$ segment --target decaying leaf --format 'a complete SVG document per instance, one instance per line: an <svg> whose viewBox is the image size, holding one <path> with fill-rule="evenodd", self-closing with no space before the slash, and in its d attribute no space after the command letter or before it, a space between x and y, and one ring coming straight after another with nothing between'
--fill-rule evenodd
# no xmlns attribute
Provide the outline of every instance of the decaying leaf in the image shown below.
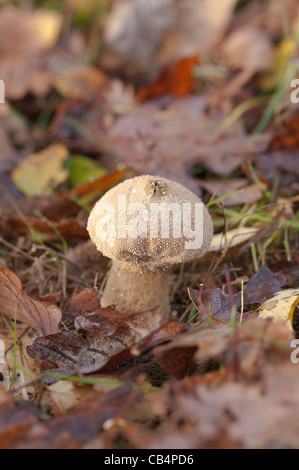
<svg viewBox="0 0 299 470"><path fill-rule="evenodd" d="M293 315L297 312L299 304L299 289L287 289L275 293L273 297L268 298L258 309L259 317L265 319L269 318L276 322L285 321L290 331L293 331Z"/></svg>
<svg viewBox="0 0 299 470"><path fill-rule="evenodd" d="M271 42L267 34L261 29L250 25L248 26L243 26L234 30L225 41L223 47L223 51L228 61L229 65L233 67L233 68L247 70L252 74L258 71L268 69L271 63L272 53ZM246 50L246 54L244 54L244 50Z"/></svg>
<svg viewBox="0 0 299 470"><path fill-rule="evenodd" d="M209 251L220 251L224 249L228 249L240 244L249 239L255 234L257 233L258 229L254 227L243 227L241 226L237 228L229 230L225 233L220 233L213 236L212 242Z"/></svg>
<svg viewBox="0 0 299 470"><path fill-rule="evenodd" d="M71 370L79 370L85 374L95 372L105 367L112 366L128 358L131 354L131 346L145 339L162 325L165 321L160 315L154 312L147 312L125 316L118 313L110 308L106 309L98 309L97 313L89 315L78 315L75 320L75 331L63 331L56 334L37 338L28 350L29 355L41 361L42 367L61 368Z"/></svg>
<svg viewBox="0 0 299 470"><path fill-rule="evenodd" d="M61 183L67 178L68 174L67 170L62 166L68 156L68 152L67 148L60 144L53 144L42 151L31 155L22 159L21 163L13 169L11 177L18 188L25 194L30 196L47 194L51 193L53 189Z"/></svg>
<svg viewBox="0 0 299 470"><path fill-rule="evenodd" d="M135 0L131 1L125 0L114 4L107 18L104 31L104 41L107 49L115 55L114 62L117 67L125 63L143 62L149 59L155 51L166 29L168 29L172 22L171 0L153 0L149 2L146 0Z"/></svg>
<svg viewBox="0 0 299 470"><path fill-rule="evenodd" d="M107 78L99 69L86 66L79 67L75 67L57 76L53 84L61 95L68 99L77 100L84 100L89 101L96 98Z"/></svg>
<svg viewBox="0 0 299 470"><path fill-rule="evenodd" d="M86 226L76 220L69 218L68 220L57 223L55 222L49 222L36 217L22 218L18 216L11 216L7 218L3 235L6 236L11 236L11 233L22 235L26 234L33 228L45 235L48 240L56 240L59 236L63 236L67 241L75 238L82 239L88 239L89 237Z"/></svg>
<svg viewBox="0 0 299 470"><path fill-rule="evenodd" d="M93 195L97 193L101 193L109 189L120 182L123 178L126 172L124 168L123 170L114 171L114 172L103 175L89 181L71 189L66 195L69 198L76 198Z"/></svg>
<svg viewBox="0 0 299 470"><path fill-rule="evenodd" d="M9 395L4 393L0 386L0 449L15 448L29 449L44 448L56 449L59 448L79 448L96 436L101 429L105 421L114 417L121 407L123 403L129 403L136 398L136 391L132 391L129 387L119 387L102 396L93 399L79 404L71 409L67 415L63 414L55 417L49 421L40 421L32 412L17 406Z"/></svg>
<svg viewBox="0 0 299 470"><path fill-rule="evenodd" d="M140 101L144 101L148 99L157 97L165 94L169 94L176 98L180 98L190 93L194 92L194 78L192 73L194 68L198 61L198 56L194 55L180 60L174 64L162 70L154 82L139 91L137 96Z"/></svg>
<svg viewBox="0 0 299 470"><path fill-rule="evenodd" d="M0 271L0 289L1 311L4 315L12 319L16 318L19 321L23 322L37 330L44 335L53 334L59 331L58 325L62 316L61 311L57 306L47 303L33 300L23 292L22 284L20 279L15 273L8 269L2 268Z"/></svg>
<svg viewBox="0 0 299 470"><path fill-rule="evenodd" d="M280 290L280 288L285 282L283 274L273 274L266 266L262 266L260 270L254 275L247 285L245 285L243 292L239 292L233 296L234 305L239 308L242 302L245 305L263 302L270 297L276 292ZM188 288L189 295L199 314L200 322L206 321L209 317L209 314L219 319L227 321L230 317L232 308L231 301L229 294L224 293L218 288L205 290L201 289L198 291Z"/></svg>
<svg viewBox="0 0 299 470"><path fill-rule="evenodd" d="M271 140L269 144L269 149L273 149L282 148L291 150L298 149L299 145L299 114L295 114L288 119L287 119L284 125L285 128L283 132L278 133L278 135L274 135Z"/></svg>
<svg viewBox="0 0 299 470"><path fill-rule="evenodd" d="M177 3L177 17L178 27L182 35L180 48L185 53L191 54L197 52L203 55L208 55L212 47L216 45L224 33L230 20L237 0L223 0L220 2L217 0L203 0L199 2L196 0L184 0Z"/></svg>
<svg viewBox="0 0 299 470"><path fill-rule="evenodd" d="M56 12L43 9L32 11L22 8L18 8L10 5L1 9L0 24L0 32L1 54L0 59L1 79L4 80L6 87L5 93L7 98L17 100L25 96L27 92L31 91L40 95L44 95L49 92L51 85L51 75L42 63L43 55L55 45L59 35L62 22L62 17L56 10Z"/></svg>
<svg viewBox="0 0 299 470"><path fill-rule="evenodd" d="M239 131L230 127L229 134L223 139L216 140L212 135L220 118L208 117L204 111L207 103L207 96L191 95L169 103L166 108L159 109L159 103L144 103L127 114L118 118L105 135L100 136L106 151L110 151L116 160L134 168L139 174L156 174L179 182L198 194L200 190L197 180L192 176L191 171L194 166L201 165L216 175L227 176L241 166L242 162L250 160L258 153L261 142L269 140L264 137L248 136L239 135Z"/></svg>
<svg viewBox="0 0 299 470"><path fill-rule="evenodd" d="M256 363L260 353L259 348L262 342L266 342L269 349L274 348L285 350L286 354L290 352L290 344L291 336L282 323L271 326L271 322L266 322L263 320L254 318L247 321L243 324L236 324L236 326L232 326L228 324L216 325L214 327L204 328L200 326L195 327L181 335L177 335L171 342L156 349L156 354L160 354L167 351L176 351L182 348L191 350L196 349L193 359L199 363L210 359L219 360L223 359L223 353L228 354L225 358L226 363L233 361L235 353L239 358L239 366L243 368L243 372L250 376L256 372ZM279 341L275 341L275 337L279 338Z"/></svg>

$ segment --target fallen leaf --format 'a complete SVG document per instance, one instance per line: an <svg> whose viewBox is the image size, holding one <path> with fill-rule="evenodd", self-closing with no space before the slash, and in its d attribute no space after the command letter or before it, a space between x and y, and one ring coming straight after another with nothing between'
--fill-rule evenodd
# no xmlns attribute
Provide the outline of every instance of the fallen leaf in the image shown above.
<svg viewBox="0 0 299 470"><path fill-rule="evenodd" d="M76 198L80 197L89 196L106 191L120 182L123 178L127 170L124 169L107 174L99 177L93 180L83 184L71 189L66 195L69 198Z"/></svg>
<svg viewBox="0 0 299 470"><path fill-rule="evenodd" d="M293 328L293 315L297 312L299 304L299 289L287 289L275 293L272 297L270 297L259 307L258 312L260 318L265 319L271 319L276 322L285 321L290 331L294 331Z"/></svg>
<svg viewBox="0 0 299 470"><path fill-rule="evenodd" d="M45 216L49 220L58 222L65 217L69 217L71 218L77 215L81 208L76 202L63 193L55 192L56 193L45 196L31 196L25 197L19 201L18 206L22 214L25 218L30 217L36 217L37 214L41 214Z"/></svg>
<svg viewBox="0 0 299 470"><path fill-rule="evenodd" d="M168 351L159 351L159 347L157 351L155 351L154 358L159 365L165 371L169 374L179 379L183 379L182 378L192 374L196 369L196 364L194 360L194 354L196 350L196 347L182 347L175 349L175 348Z"/></svg>
<svg viewBox="0 0 299 470"><path fill-rule="evenodd" d="M172 21L171 0L152 0L149 2L146 0L135 0L131 1L126 0L114 4L106 19L103 38L106 49L114 56L108 62L108 57L105 61L106 66L110 64L114 68L129 64L133 65L138 68L151 58L155 51L164 33L171 25Z"/></svg>
<svg viewBox="0 0 299 470"><path fill-rule="evenodd" d="M72 155L69 164L69 182L72 187L76 187L83 184L96 179L105 175L107 171L94 160L84 155Z"/></svg>
<svg viewBox="0 0 299 470"><path fill-rule="evenodd" d="M231 19L234 8L237 2L236 0L223 0L220 2L217 0L202 0L200 3L196 0L185 0L177 3L176 10L178 30L181 34L181 40L177 45L182 54L192 54L198 52L202 55L207 56L211 50L221 39Z"/></svg>
<svg viewBox="0 0 299 470"><path fill-rule="evenodd" d="M1 78L6 85L5 92L7 99L16 100L23 98L29 91L43 95L49 92L51 88L51 75L48 71L44 69L43 59L43 55L55 45L59 36L62 23L62 16L56 11L51 11L43 9L38 9L34 11L9 5L1 9L0 24L0 32L1 54L0 60Z"/></svg>
<svg viewBox="0 0 299 470"><path fill-rule="evenodd" d="M99 292L97 289L87 288L78 293L74 293L71 297L68 303L63 312L65 314L75 317L81 315L94 313L101 309L100 298ZM106 309L107 313L114 313L113 309Z"/></svg>
<svg viewBox="0 0 299 470"><path fill-rule="evenodd" d="M163 69L152 83L138 92L137 97L141 102L153 98L166 94L170 94L175 98L180 98L193 92L194 90L194 78L192 74L194 68L198 61L198 55L193 56L181 59L175 63Z"/></svg>
<svg viewBox="0 0 299 470"><path fill-rule="evenodd" d="M235 354L239 357L239 367L249 376L256 373L255 365L260 353L259 348L256 348L256 340L259 345L264 342L263 348L268 349L277 349L279 352L284 351L287 355L290 351L289 347L291 337L286 328L281 322L274 325L264 320L255 318L247 320L244 324L233 326L228 324L216 325L212 327L204 328L200 326L195 326L189 331L177 336L169 343L156 348L156 354L172 350L177 350L189 348L197 348L194 356L194 360L199 363L213 359L217 361L225 360L226 364L230 364ZM274 340L276 336L278 341ZM222 356L226 353L226 357Z"/></svg>
<svg viewBox="0 0 299 470"><path fill-rule="evenodd" d="M59 381L47 386L49 391L50 391L52 399L56 404L61 412L64 413L69 409L78 404L83 399L76 391L74 385L71 381L65 380L59 380Z"/></svg>
<svg viewBox="0 0 299 470"><path fill-rule="evenodd" d="M68 156L68 150L62 144L53 144L42 151L23 158L19 165L14 168L11 175L12 179L17 187L26 195L40 195L52 193L53 189L63 182L68 177L68 171L63 166L64 163Z"/></svg>
<svg viewBox="0 0 299 470"><path fill-rule="evenodd" d="M14 403L9 395L4 395L0 404L0 448L5 449L9 448L30 449L34 448L47 449L69 448L70 449L79 448L97 435L106 421L113 418L120 409L124 403L128 404L136 398L136 391L132 391L129 387L124 386L115 389L102 396L93 399L77 405L70 409L68 413L57 416L48 421L40 421L33 413L19 407Z"/></svg>
<svg viewBox="0 0 299 470"><path fill-rule="evenodd" d="M254 227L243 227L241 226L237 228L229 230L224 233L219 233L214 235L209 250L213 252L220 251L226 249L228 249L241 244L249 239L258 232L258 229Z"/></svg>
<svg viewBox="0 0 299 470"><path fill-rule="evenodd" d="M98 371L106 367L110 367L123 361L131 355L131 347L145 339L162 325L165 321L160 315L154 312L148 312L124 316L110 309L98 309L96 313L89 315L80 315L75 318L75 331L62 331L56 334L37 338L28 349L29 357L35 357L40 360L43 368L62 368L73 371L79 367L81 373L86 374Z"/></svg>
<svg viewBox="0 0 299 470"><path fill-rule="evenodd" d="M58 92L65 98L73 100L81 100L90 101L96 98L100 92L107 79L103 72L95 68L87 66L78 66L69 69L56 77L53 83Z"/></svg>
<svg viewBox="0 0 299 470"><path fill-rule="evenodd" d="M262 303L276 292L280 290L280 288L285 282L283 274L273 274L266 266L262 266L258 272L252 278L247 285L246 284L242 292L235 293L233 297L234 304L238 307L242 304L245 305L256 303ZM198 291L188 288L189 295L199 314L201 323L209 318L209 314L224 321L230 320L232 306L229 294L224 293L218 288L205 290L201 289Z"/></svg>
<svg viewBox="0 0 299 470"><path fill-rule="evenodd" d="M101 140L106 150L112 153L116 160L134 168L140 174L153 174L168 178L181 183L197 194L201 191L198 182L191 174L194 166L201 165L216 175L227 176L241 166L242 162L253 159L253 156L260 153L261 140L269 140L264 137L240 136L235 129L230 129L230 134L221 139L213 139L213 133L220 117L208 117L204 111L207 101L207 97L191 95L169 103L165 109L161 110L157 102L147 102L134 109L126 115L119 117L106 134L101 136Z"/></svg>
<svg viewBox="0 0 299 470"><path fill-rule="evenodd" d="M222 49L230 66L235 69L248 70L252 75L258 71L265 70L271 66L272 60L272 51L271 42L267 34L260 28L249 25L244 25L233 30L223 44ZM246 50L246 54L244 54L244 50Z"/></svg>
<svg viewBox="0 0 299 470"><path fill-rule="evenodd" d="M4 239L10 237L12 234L17 235L25 235L30 232L30 229L34 229L43 234L49 240L57 240L62 235L66 240L79 239L88 239L89 237L85 224L83 226L78 220L70 219L58 223L54 222L49 223L41 218L34 217L22 218L18 216L11 216L6 219L5 224L2 230Z"/></svg>
<svg viewBox="0 0 299 470"><path fill-rule="evenodd" d="M0 289L1 311L4 315L12 319L16 317L17 321L21 321L34 328L44 335L57 333L59 329L58 325L61 319L61 311L57 306L33 300L23 292L22 284L20 279L15 273L10 270L5 268L0 268Z"/></svg>
<svg viewBox="0 0 299 470"><path fill-rule="evenodd" d="M278 135L274 135L271 140L269 144L269 149L274 149L281 148L285 149L294 150L298 149L299 145L299 114L295 114L287 119L284 124L285 128L284 132L280 132ZM296 167L298 168L298 164Z"/></svg>

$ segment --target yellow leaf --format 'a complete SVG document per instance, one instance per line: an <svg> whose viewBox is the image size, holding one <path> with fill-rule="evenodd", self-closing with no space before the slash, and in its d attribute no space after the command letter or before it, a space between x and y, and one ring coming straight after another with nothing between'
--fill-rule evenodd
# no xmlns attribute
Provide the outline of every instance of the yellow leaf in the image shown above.
<svg viewBox="0 0 299 470"><path fill-rule="evenodd" d="M239 227L229 231L225 234L221 233L214 235L212 241L209 251L212 252L231 248L244 242L251 238L259 229L252 227Z"/></svg>
<svg viewBox="0 0 299 470"><path fill-rule="evenodd" d="M37 10L32 14L27 16L31 19L30 24L31 34L35 36L38 48L46 50L54 46L58 38L60 31L62 23L61 15L59 13L52 11L41 10Z"/></svg>
<svg viewBox="0 0 299 470"><path fill-rule="evenodd" d="M60 144L53 144L42 151L28 156L22 159L21 163L13 169L11 177L16 186L26 195L37 195L50 194L56 186L62 183L68 177L68 171L62 166L68 156L68 152L67 148Z"/></svg>
<svg viewBox="0 0 299 470"><path fill-rule="evenodd" d="M258 310L259 314L259 317L265 319L270 318L274 321L286 321L288 327L290 331L293 331L293 318L294 312L296 308L299 303L299 288L295 289L288 289L280 291L275 293L273 297L269 299L260 306Z"/></svg>

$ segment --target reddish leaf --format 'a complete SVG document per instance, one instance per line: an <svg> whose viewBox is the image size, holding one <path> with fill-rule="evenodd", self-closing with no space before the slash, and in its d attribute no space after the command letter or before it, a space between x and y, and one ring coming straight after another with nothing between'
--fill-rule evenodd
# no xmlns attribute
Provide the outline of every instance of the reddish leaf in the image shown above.
<svg viewBox="0 0 299 470"><path fill-rule="evenodd" d="M68 313L75 317L79 315L91 313L96 311L101 310L101 306L99 296L99 292L97 289L87 288L76 294L73 294L69 302L67 309ZM105 310L109 310L109 308Z"/></svg>
<svg viewBox="0 0 299 470"><path fill-rule="evenodd" d="M193 55L193 56L181 59L170 66L163 69L153 83L140 90L137 97L141 102L156 97L166 94L170 94L176 98L180 98L194 91L194 79L192 73L192 71L198 61L198 55Z"/></svg>
<svg viewBox="0 0 299 470"><path fill-rule="evenodd" d="M126 170L120 170L100 177L72 189L67 193L67 197L71 198L76 197L80 197L93 194L100 191L106 191L120 182L125 174Z"/></svg>
<svg viewBox="0 0 299 470"><path fill-rule="evenodd" d="M70 240L74 238L88 239L89 237L86 227L76 220L72 219L58 223L53 222L50 224L43 220L36 217L29 217L24 219L16 215L9 217L3 227L3 236L8 237L13 234L26 235L29 231L28 225L40 232L45 233L50 240L57 240L57 232L60 232L63 237L67 240Z"/></svg>
<svg viewBox="0 0 299 470"><path fill-rule="evenodd" d="M104 395L80 404L74 407L66 414L59 415L48 421L40 421L32 413L17 406L9 399L2 404L0 402L0 449L15 448L48 448L52 449L69 448L79 448L92 439L99 433L104 422L114 417L123 404L130 405L136 398L137 392L132 390L128 387L120 387L109 392Z"/></svg>
<svg viewBox="0 0 299 470"><path fill-rule="evenodd" d="M176 378L181 379L193 373L196 369L196 364L193 358L195 352L197 348L195 347L182 347L180 348L175 348L168 351L158 351L155 355L155 359L160 366L168 373Z"/></svg>
<svg viewBox="0 0 299 470"><path fill-rule="evenodd" d="M285 132L273 137L269 145L269 149L281 148L286 149L294 149L292 150L298 149L299 145L299 114L295 114L286 121L285 126L286 129Z"/></svg>

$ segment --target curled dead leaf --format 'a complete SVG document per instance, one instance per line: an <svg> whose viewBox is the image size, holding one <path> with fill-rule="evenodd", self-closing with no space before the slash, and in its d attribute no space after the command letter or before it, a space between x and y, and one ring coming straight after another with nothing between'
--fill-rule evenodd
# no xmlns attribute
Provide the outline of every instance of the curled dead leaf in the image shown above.
<svg viewBox="0 0 299 470"><path fill-rule="evenodd" d="M146 312L125 316L109 308L107 309L100 309L94 314L77 316L75 320L75 330L69 331L62 331L53 335L44 336L36 339L28 350L28 355L41 361L42 368L62 368L75 371L79 368L81 373L86 374L93 373L106 367L110 367L119 363L130 357L132 346L143 341L161 326L165 321L160 314L153 312Z"/></svg>
<svg viewBox="0 0 299 470"><path fill-rule="evenodd" d="M1 312L6 316L12 319L16 318L17 320L21 321L34 328L45 335L57 333L59 330L58 325L62 316L60 308L46 302L36 301L32 299L24 293L21 280L14 272L3 267L0 271L0 290Z"/></svg>

